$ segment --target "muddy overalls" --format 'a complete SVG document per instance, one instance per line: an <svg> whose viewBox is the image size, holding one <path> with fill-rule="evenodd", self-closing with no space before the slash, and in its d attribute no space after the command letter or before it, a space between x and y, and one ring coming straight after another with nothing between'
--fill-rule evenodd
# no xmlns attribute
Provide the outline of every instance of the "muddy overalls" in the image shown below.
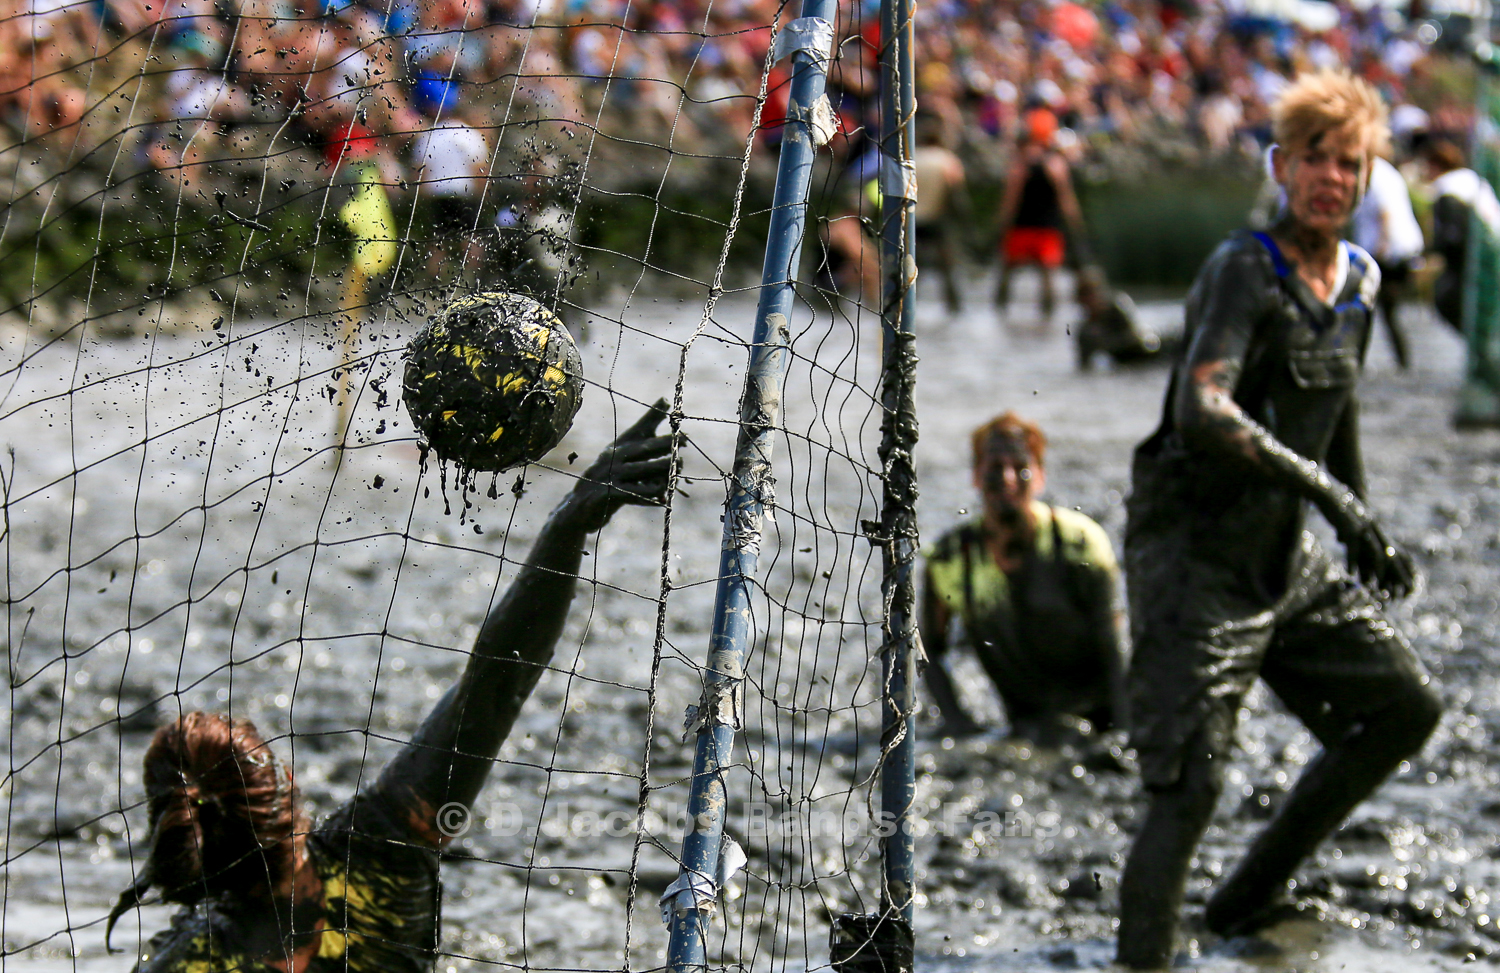
<svg viewBox="0 0 1500 973"><path fill-rule="evenodd" d="M1034 733L1064 714L1083 717L1101 731L1117 723L1114 710L1124 663L1115 624L1115 591L1118 575L1113 551L1104 529L1082 513L1032 501L1037 533L1018 570L1007 576L986 551L980 517L943 536L925 553L932 590L962 622L968 641L999 694L1011 729Z"/></svg>
<svg viewBox="0 0 1500 973"><path fill-rule="evenodd" d="M1134 650L1129 677L1132 737L1147 787L1169 787L1180 778L1187 741L1203 728L1210 754L1227 754L1241 698L1259 675L1321 741L1337 739L1361 717L1429 680L1403 636L1387 622L1375 597L1326 554L1304 523L1307 503L1299 494L1189 445L1174 426L1175 400L1187 383L1188 353L1172 375L1160 428L1136 449L1125 542L1125 561ZM1233 401L1252 419L1301 456L1323 464L1346 409L1355 408L1354 393L1369 337L1378 272L1367 253L1347 243L1348 275L1331 305L1318 300L1293 272L1268 235L1243 233L1223 243L1205 265L1186 304L1187 345L1205 328L1239 328L1248 340Z"/></svg>

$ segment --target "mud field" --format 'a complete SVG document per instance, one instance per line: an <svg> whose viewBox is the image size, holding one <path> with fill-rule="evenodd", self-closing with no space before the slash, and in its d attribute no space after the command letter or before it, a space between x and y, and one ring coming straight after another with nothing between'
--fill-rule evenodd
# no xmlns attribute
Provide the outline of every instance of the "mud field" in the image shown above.
<svg viewBox="0 0 1500 973"><path fill-rule="evenodd" d="M20 970L121 970L172 910L150 905L123 918L106 955L102 919L141 863L140 758L155 724L192 708L219 708L252 718L288 762L315 817L332 809L381 766L459 669L499 577L504 584L573 473L655 396L672 394L682 362L686 475L665 536L662 511L626 510L596 539L563 641L445 867L443 971L476 967L647 970L661 965L666 940L655 900L673 877L692 750L680 740L684 707L696 700L717 567L721 471L729 462L753 298L731 294L706 323L699 304L616 295L624 322L595 318L583 354L590 387L571 435L543 464L464 494L434 464L423 474L392 371L417 319L377 321L366 333L349 451L332 450L338 363L328 322L241 322L224 331L40 344L7 331L0 377L0 438L15 452L4 458L7 693L3 966ZM1440 970L1494 962L1500 939L1500 775L1488 758L1499 730L1500 433L1453 433L1448 423L1462 362L1457 338L1413 309L1415 371L1399 374L1378 338L1364 385L1365 451L1375 505L1416 553L1427 582L1395 615L1443 686L1450 711L1429 746L1350 821L1298 878L1307 913L1260 938L1222 942L1194 924L1206 891L1271 812L1316 745L1263 691L1251 698L1229 787L1194 869L1183 968L1229 972ZM714 961L760 971L826 967L828 913L873 907L874 843L863 815L877 753L879 562L858 524L877 515L876 320L803 310L786 395L786 435L777 447L777 518L768 528L739 766L731 777L732 829L750 855L715 923ZM968 662L971 703L998 731L975 741L921 737L919 968L933 971L1064 970L1108 966L1116 880L1140 805L1127 753L1038 751L1003 738L1001 716ZM969 427L1007 407L1039 420L1050 436L1048 498L1095 515L1119 542L1130 448L1155 425L1164 371L1075 372L1065 309L1050 328L1038 325L1023 292L1009 321L998 322L978 281L959 320L921 305L922 532L931 539L974 507L965 452ZM1178 306L1160 301L1143 307L1158 327L1174 328Z"/></svg>

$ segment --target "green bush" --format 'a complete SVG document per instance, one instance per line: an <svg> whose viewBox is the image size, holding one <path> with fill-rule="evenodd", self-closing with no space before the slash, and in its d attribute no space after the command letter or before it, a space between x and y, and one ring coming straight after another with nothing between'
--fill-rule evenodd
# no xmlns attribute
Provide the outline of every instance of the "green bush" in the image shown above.
<svg viewBox="0 0 1500 973"><path fill-rule="evenodd" d="M1204 259L1227 234L1244 225L1258 190L1257 183L1240 175L1204 169L1158 171L1144 178L1079 185L1080 203L1097 258L1116 285L1178 289L1190 285Z"/></svg>
<svg viewBox="0 0 1500 973"><path fill-rule="evenodd" d="M301 296L312 275L315 300L326 302L338 292L331 278L347 264L348 236L322 193L279 192L247 223L248 198L230 195L223 200L176 194L148 176L51 210L12 200L10 230L3 238L0 301L10 309L34 300L64 305L87 296L94 315L142 307L165 295L226 302L233 297L241 312L274 312L287 294ZM1160 169L1135 178L1079 183L1079 194L1095 257L1118 286L1181 289L1189 285L1203 259L1228 232L1243 224L1258 187L1243 174L1199 168ZM576 240L582 247L585 282L635 281L646 265L656 286L711 280L734 212L733 186L738 172L700 186L637 187L608 191L589 186L579 203ZM772 186L752 178L741 201L738 230L730 247L727 286L743 286L759 278ZM971 186L973 258L984 265L994 260L992 222L1001 186L995 182ZM835 199L815 198L810 231ZM420 275L422 261L408 255L408 273ZM413 226L414 246L427 231ZM813 256L817 244L810 238L804 250ZM101 221L99 207L106 198L109 207Z"/></svg>

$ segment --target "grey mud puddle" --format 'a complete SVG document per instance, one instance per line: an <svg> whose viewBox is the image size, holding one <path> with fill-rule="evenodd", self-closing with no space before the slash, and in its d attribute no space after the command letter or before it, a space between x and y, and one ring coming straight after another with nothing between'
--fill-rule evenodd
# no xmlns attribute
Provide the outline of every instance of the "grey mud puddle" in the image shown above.
<svg viewBox="0 0 1500 973"><path fill-rule="evenodd" d="M22 971L126 971L131 957L103 952L103 917L138 865L144 817L138 767L151 727L182 709L228 707L257 721L296 777L315 814L328 812L381 764L458 670L497 577L508 578L542 518L566 488L569 452L587 459L646 402L670 392L700 305L637 298L622 327L596 322L584 355L590 387L575 428L545 466L476 499L465 525L446 515L434 470L421 480L404 413L370 393L354 410L358 447L333 462L326 397L261 393L299 376L321 388L334 365L320 330L250 324L227 357L188 360L207 335L51 347L7 379L8 403L37 402L0 424L0 438L18 450L11 479L8 655L16 688L6 696L4 967ZM1226 973L1387 973L1493 966L1500 947L1500 771L1492 757L1500 727L1500 433L1455 434L1448 424L1462 365L1458 338L1413 308L1414 372L1398 374L1378 338L1363 388L1365 452L1374 504L1416 553L1427 583L1394 614L1442 685L1449 712L1430 745L1304 867L1299 892L1321 910L1252 940L1220 941L1197 928L1203 900L1315 751L1314 741L1263 692L1251 698L1225 797L1193 869L1183 968ZM663 963L665 940L655 900L676 874L677 818L692 755L677 736L707 648L722 491L717 476L730 454L745 351L722 335L747 329L754 303L735 295L687 356L688 496L674 503L666 639L654 701L649 692L662 543L660 514L630 511L600 537L560 650L502 753L480 814L445 866L444 953L436 968L651 969ZM782 508L764 560L767 590L732 801L859 810L873 769L879 560L851 529L879 506L867 474L879 433L868 395L879 359L876 321L801 317L798 350L826 371L795 362L787 388L788 438L776 462ZM995 737L945 744L924 723L919 771L919 969L946 973L1107 968L1116 884L1140 806L1129 764L1102 751L1040 751ZM1166 374L1161 369L1074 371L1066 307L1049 327L1031 317L1023 289L1009 322L997 321L976 282L969 312L949 321L933 302L920 305L918 389L922 534L934 538L972 510L967 431L1008 407L1039 421L1049 436L1049 499L1095 516L1119 543L1131 448L1155 426ZM829 913L871 907L878 885L872 842L811 837L752 838L744 816L732 820L751 858L714 925L713 962L745 970L816 970L826 965ZM645 833L579 828L635 809L649 752L652 816ZM148 361L172 363L149 389L126 377L48 401L75 373L124 377ZM160 905L125 916L113 938L129 951L169 920ZM1000 716L972 663L963 667L972 710L999 725ZM390 322L365 347L399 350L412 323ZM1175 327L1176 304L1145 304L1151 324ZM138 444L145 401L156 437L143 460ZM385 354L365 377L387 381L394 359ZM12 364L21 347L13 334L1 350Z"/></svg>

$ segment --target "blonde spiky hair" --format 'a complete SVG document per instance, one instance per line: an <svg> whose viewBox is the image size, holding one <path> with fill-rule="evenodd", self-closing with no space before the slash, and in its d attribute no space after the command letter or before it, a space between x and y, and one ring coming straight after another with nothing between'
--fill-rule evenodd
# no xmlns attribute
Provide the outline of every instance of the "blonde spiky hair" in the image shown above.
<svg viewBox="0 0 1500 973"><path fill-rule="evenodd" d="M1387 152L1390 138L1387 110L1379 95L1371 85L1343 70L1324 70L1303 74L1284 90L1272 109L1275 142L1291 152L1304 147L1332 131L1361 143L1370 157Z"/></svg>

